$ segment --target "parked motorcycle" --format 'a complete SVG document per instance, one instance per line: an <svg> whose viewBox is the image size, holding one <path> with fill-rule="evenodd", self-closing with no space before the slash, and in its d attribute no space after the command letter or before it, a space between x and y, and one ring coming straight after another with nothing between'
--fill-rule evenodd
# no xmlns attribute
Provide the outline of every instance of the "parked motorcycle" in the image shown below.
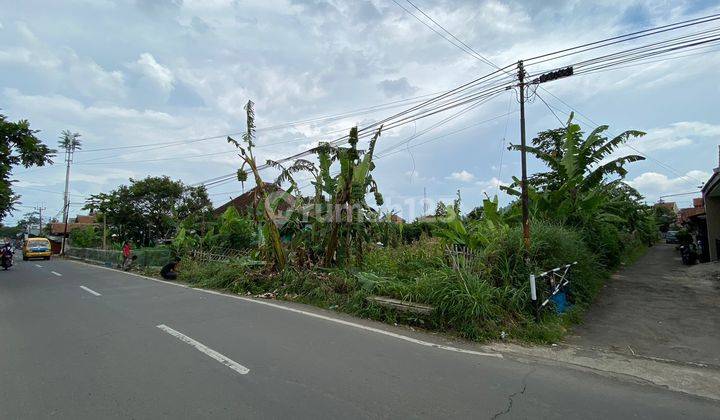
<svg viewBox="0 0 720 420"><path fill-rule="evenodd" d="M685 244L680 247L680 251L682 263L686 265L694 265L697 261L698 257L698 253L697 248L694 243L689 244Z"/></svg>

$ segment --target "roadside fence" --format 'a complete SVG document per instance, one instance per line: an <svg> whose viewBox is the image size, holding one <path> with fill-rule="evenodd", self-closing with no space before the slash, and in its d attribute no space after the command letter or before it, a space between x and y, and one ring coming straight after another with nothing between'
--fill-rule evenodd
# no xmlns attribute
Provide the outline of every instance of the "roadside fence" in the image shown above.
<svg viewBox="0 0 720 420"><path fill-rule="evenodd" d="M477 252L470 249L463 245L454 244L452 245L447 245L445 249L446 254L450 260L452 267L455 271L466 270L471 269L478 255Z"/></svg>
<svg viewBox="0 0 720 420"><path fill-rule="evenodd" d="M216 262L227 261L244 257L249 254L245 251L241 251L229 248L216 247L212 247L207 249L203 249L191 250L188 255L194 260L198 262Z"/></svg>
<svg viewBox="0 0 720 420"><path fill-rule="evenodd" d="M78 248L70 246L66 248L66 255L103 265L109 267L118 267L122 262L122 251L118 250L106 250L94 248ZM159 247L155 248L141 248L133 251L133 254L138 258L134 261L133 266L142 268L146 267L163 266L169 261L171 256L170 249L165 247Z"/></svg>
<svg viewBox="0 0 720 420"><path fill-rule="evenodd" d="M557 312L564 312L567 303L565 299L566 296L564 292L567 290L570 283L570 268L578 263L576 261L538 274L529 274L531 299L536 309L536 317L538 317L540 311L552 301ZM538 298L538 286L543 297L541 301Z"/></svg>

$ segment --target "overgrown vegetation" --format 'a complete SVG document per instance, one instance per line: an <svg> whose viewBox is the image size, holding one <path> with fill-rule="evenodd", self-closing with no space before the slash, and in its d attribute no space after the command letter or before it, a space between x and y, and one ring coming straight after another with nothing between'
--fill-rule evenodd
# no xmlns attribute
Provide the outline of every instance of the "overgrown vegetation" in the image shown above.
<svg viewBox="0 0 720 420"><path fill-rule="evenodd" d="M478 340L497 339L504 333L515 339L544 342L557 341L593 300L609 272L655 240L658 232L654 211L642 203L640 194L622 181L628 164L643 159L634 155L609 159L619 145L644 133L631 130L611 139L605 138L606 125L585 136L571 118L565 127L541 132L527 149L550 168L532 177L530 185L532 241L528 263L525 259L518 201L499 209L497 198L487 200L465 217L459 214L460 197L451 205L437 207L435 217L422 222L396 223L390 215L382 217L364 199L373 192L378 206L383 202L371 173L374 167L371 156L381 131L374 134L365 153L358 149L359 132L354 128L349 135L349 147L343 148L324 144L316 149L318 165L303 158L289 164L268 161L281 171L275 185L289 185L279 197L265 197L265 208L260 223L230 211L223 215L203 238L181 230L174 245L180 251L216 242L241 248L261 250L254 257L266 260L266 265L248 255L225 262L199 262L186 257L180 279L199 286L224 289L237 293L266 294L285 299L296 300L389 322L402 322ZM542 312L538 321L529 297L528 275L573 262L571 298L572 310L560 316L551 309ZM434 310L428 316L400 312L379 306L368 298L374 294L433 306ZM309 197L302 196L295 177L302 172L309 173L316 191ZM266 241L269 225L276 226L284 241L279 243L286 266L279 265L276 240ZM253 136L247 136L243 171L248 165L261 185L251 153ZM279 219L276 212L278 201L290 202L289 210ZM504 189L511 195L519 195L518 181ZM448 250L461 250L461 259L453 259ZM331 175L332 163L339 163L339 171Z"/></svg>
<svg viewBox="0 0 720 420"><path fill-rule="evenodd" d="M4 115L0 113L0 220L4 219L13 210L21 197L12 190L12 183L16 181L12 179L12 169L19 164L26 168L51 164L55 152L34 135L39 131L30 128L30 124L27 120L11 121Z"/></svg>

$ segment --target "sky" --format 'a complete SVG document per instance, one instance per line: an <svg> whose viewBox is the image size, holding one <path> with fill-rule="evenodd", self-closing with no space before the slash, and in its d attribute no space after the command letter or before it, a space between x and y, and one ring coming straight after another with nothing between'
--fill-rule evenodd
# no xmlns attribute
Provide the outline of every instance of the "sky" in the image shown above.
<svg viewBox="0 0 720 420"><path fill-rule="evenodd" d="M71 216L79 212L88 195L108 191L132 179L166 175L190 185L236 171L241 162L224 135L240 136L245 126L244 104L249 100L256 102L257 160L279 159L346 133L350 127L372 123L429 97L491 72L496 69L450 44L391 0L108 0L22 1L0 0L0 111L12 120L27 119L45 143L55 146L62 129L80 133L84 148L75 154L70 183ZM616 155L643 153L648 159L628 166L627 182L638 189L650 204L664 195L696 191L718 165L720 79L716 78L720 51L711 48L681 58L564 79L544 84L541 99L533 97L526 108L528 137L566 122L571 106L584 131L607 123L613 136L631 128L647 132ZM459 189L465 212L482 203L483 197L498 194L502 204L510 199L497 188L520 174L520 155L505 148L519 141L518 103L514 91L508 91L409 142L403 142L451 114L442 114L382 133L376 152L395 146L394 153L376 160L375 178L389 208L410 219L423 213L423 196L431 212L436 200L452 201ZM719 12L720 6L714 1L478 1L414 0L418 7L491 62L501 66L540 54L633 31ZM60 214L65 171L61 155L54 166L13 171L22 204L3 224L11 225L35 206L45 207L45 218ZM208 188L214 203L219 206L244 190L238 181ZM665 198L689 207L693 195ZM529 173L545 170L541 163L530 157ZM262 175L270 182L275 175L269 170Z"/></svg>

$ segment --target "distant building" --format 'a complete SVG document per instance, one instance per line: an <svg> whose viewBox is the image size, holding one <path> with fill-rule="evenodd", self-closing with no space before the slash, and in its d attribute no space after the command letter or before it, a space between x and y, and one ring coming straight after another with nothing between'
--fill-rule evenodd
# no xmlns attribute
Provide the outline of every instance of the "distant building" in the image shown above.
<svg viewBox="0 0 720 420"><path fill-rule="evenodd" d="M67 231L68 235L72 231L77 229L81 229L92 226L98 227L98 223L96 221L96 215L92 213L88 215L78 215L74 218L69 218L68 220L67 229L65 229L65 224L61 222L56 222L51 224L51 234L61 236Z"/></svg>
<svg viewBox="0 0 720 420"><path fill-rule="evenodd" d="M710 260L710 252L708 246L708 235L706 215L706 211L703 198L693 198L693 207L680 209L678 213L678 224L679 224L695 235L696 240L700 243L700 262L706 262Z"/></svg>
<svg viewBox="0 0 720 420"><path fill-rule="evenodd" d="M74 230L90 227L98 227L99 225L96 221L96 215L92 213L88 215L76 215L75 218L68 218L67 228L66 230L65 223L59 222L55 222L51 224L50 235L46 236L50 241L53 254L58 254L61 252L62 236L69 237L70 232Z"/></svg>
<svg viewBox="0 0 720 420"><path fill-rule="evenodd" d="M216 216L222 215L230 206L235 207L240 214L248 216L252 216L258 214L258 210L262 210L261 195L256 186L250 190L218 207L213 211ZM276 199L282 196L286 191L272 183L265 183L264 189L270 200ZM278 203L277 210L278 214L287 210L295 203L295 197L288 194Z"/></svg>
<svg viewBox="0 0 720 420"><path fill-rule="evenodd" d="M396 214L391 214L383 217L382 221L389 221L396 224L404 224L405 220L401 217Z"/></svg>
<svg viewBox="0 0 720 420"><path fill-rule="evenodd" d="M702 193L706 217L707 231L709 254L711 260L719 260L718 250L720 250L720 161L719 166L714 169L712 175L702 188Z"/></svg>
<svg viewBox="0 0 720 420"><path fill-rule="evenodd" d="M666 202L660 201L653 206L656 207L661 207L666 208L670 210L674 213L677 214L679 210L677 205L676 202Z"/></svg>

